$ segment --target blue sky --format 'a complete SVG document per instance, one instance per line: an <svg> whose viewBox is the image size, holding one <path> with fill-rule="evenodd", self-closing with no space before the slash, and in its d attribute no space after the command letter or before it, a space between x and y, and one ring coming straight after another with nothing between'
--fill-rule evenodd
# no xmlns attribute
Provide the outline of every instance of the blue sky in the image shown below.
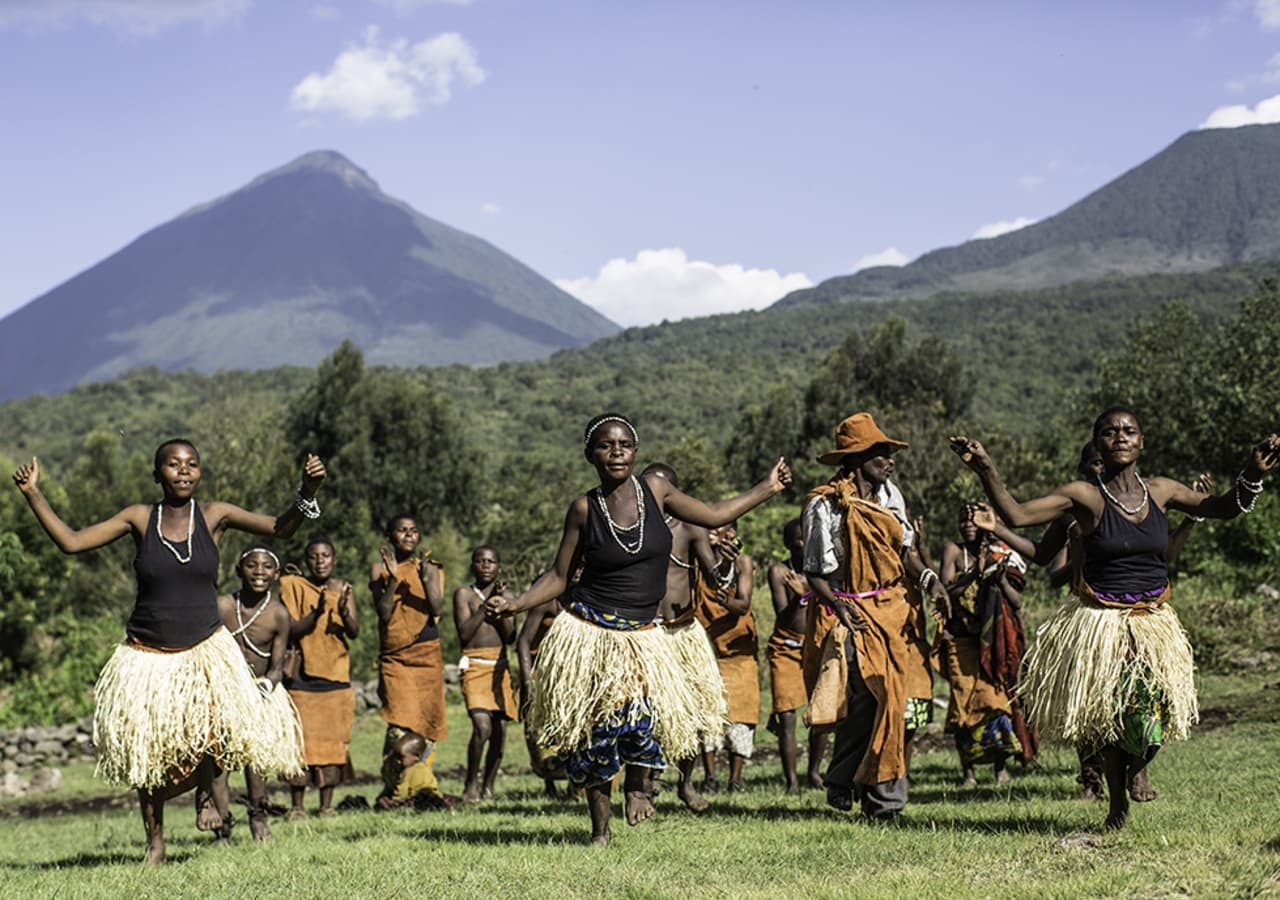
<svg viewBox="0 0 1280 900"><path fill-rule="evenodd" d="M537 2L533 0L0 0L0 118L4 133L0 172L0 315L6 314L175 215L313 149L336 149L365 169L388 192L434 218L484 237L625 324L766 305L791 289L854 270L869 261L902 262L931 249L1053 214L1197 127L1280 120L1280 1L1007 3L703 2Z"/></svg>

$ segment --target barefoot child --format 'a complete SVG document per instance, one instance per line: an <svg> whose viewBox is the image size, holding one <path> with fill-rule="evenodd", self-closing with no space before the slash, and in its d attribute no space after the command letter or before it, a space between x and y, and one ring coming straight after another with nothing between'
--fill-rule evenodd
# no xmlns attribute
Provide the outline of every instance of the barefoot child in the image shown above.
<svg viewBox="0 0 1280 900"><path fill-rule="evenodd" d="M383 764L384 789L376 801L376 809L388 810L409 806L422 810L451 808L456 799L447 798L439 789L432 767L434 752L422 736L412 732L404 732L392 744Z"/></svg>
<svg viewBox="0 0 1280 900"><path fill-rule="evenodd" d="M333 577L337 555L330 540L320 538L310 541L303 552L308 574L287 574L280 578L279 596L293 618L290 639L301 656L299 670L284 681L302 721L307 772L291 780L291 820L307 817L304 802L307 786L319 787L319 815L331 815L334 788L353 776L349 753L355 708L355 695L351 686L348 642L359 634L358 612L350 582Z"/></svg>
<svg viewBox="0 0 1280 900"><path fill-rule="evenodd" d="M269 592L279 573L279 560L264 544L253 544L242 554L236 570L241 580L240 589L233 594L218 596L218 607L222 622L238 645L256 680L263 708L262 727L268 730L271 744L288 752L273 764L266 760L245 769L251 835L256 842L270 839L266 809L267 795L266 774L275 771L296 775L303 767L303 736L301 723L286 690L280 686L283 662L291 625L289 611ZM227 771L223 771L214 782L213 801L223 822L217 833L225 841L230 841L232 824L228 809L229 791Z"/></svg>
<svg viewBox="0 0 1280 900"><path fill-rule="evenodd" d="M775 626L766 648L771 678L772 710L767 727L777 735L786 791L790 795L801 792L797 769L796 714L807 702L801 657L804 637L807 597L810 591L803 564L804 539L801 519L795 518L785 524L782 531L783 543L789 553L789 559L773 563L768 570L768 581L775 612ZM814 753L814 736L811 732L810 753Z"/></svg>
<svg viewBox="0 0 1280 900"><path fill-rule="evenodd" d="M472 584L456 589L454 596L454 613L462 654L459 666L462 692L473 728L468 747L467 770L462 802L473 803L493 797L494 781L504 753L508 720L517 719L507 648L515 636L515 621L510 618L488 620L484 604L493 594L505 595L505 587L499 579L500 564L497 552L492 547L484 546L474 550L471 559Z"/></svg>

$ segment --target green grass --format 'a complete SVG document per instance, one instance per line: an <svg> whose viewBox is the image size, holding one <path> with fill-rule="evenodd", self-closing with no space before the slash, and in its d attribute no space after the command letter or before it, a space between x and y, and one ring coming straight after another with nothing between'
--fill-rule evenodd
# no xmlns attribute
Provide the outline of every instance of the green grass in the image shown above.
<svg viewBox="0 0 1280 900"><path fill-rule="evenodd" d="M1102 807L1074 801L1074 754L1054 749L1009 789L995 789L988 771L974 792L959 789L953 753L938 749L916 754L914 790L906 814L894 825L870 825L828 809L817 791L795 798L782 795L772 737L761 731L762 757L747 769L747 793L715 796L711 814L696 818L680 809L668 778L656 820L634 829L617 823L612 847L600 852L586 845L587 819L582 801L548 801L528 769L521 731L513 730L496 801L447 813L355 813L300 822L273 821L274 841L255 846L242 823L231 848L214 847L195 827L189 795L169 805L169 865L155 872L141 868L142 828L133 808L19 819L15 811L31 799L0 804L0 892L5 896L89 896L354 897L444 893L450 896L994 896L1255 896L1280 893L1280 822L1275 775L1280 749L1278 671L1202 679L1207 721L1188 742L1164 751L1151 769L1160 800L1136 808L1128 831L1101 836ZM445 790L459 793L468 725L458 703L450 706L450 737L440 748L438 767ZM375 772L383 729L375 714L360 718L352 753L358 770ZM60 800L123 795L92 780L87 764L68 767ZM1081 831L1099 835L1096 846L1070 846ZM376 785L339 789L372 797Z"/></svg>

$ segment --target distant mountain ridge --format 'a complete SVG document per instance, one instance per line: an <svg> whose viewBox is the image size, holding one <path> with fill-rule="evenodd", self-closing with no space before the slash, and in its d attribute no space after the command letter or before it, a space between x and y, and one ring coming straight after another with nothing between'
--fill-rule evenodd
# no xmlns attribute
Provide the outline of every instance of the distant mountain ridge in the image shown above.
<svg viewBox="0 0 1280 900"><path fill-rule="evenodd" d="M261 176L234 192L193 208L145 234L111 256L0 320L0 398L63 390L84 381L108 378L133 367L152 365L167 371L260 368L291 364L314 365L347 337L358 343L371 363L409 366L460 363L483 364L540 357L617 332L617 325L486 241L431 219L383 192L369 175L336 152L318 150Z"/></svg>
<svg viewBox="0 0 1280 900"><path fill-rule="evenodd" d="M880 266L833 278L780 299L777 306L873 299L923 298L944 291L1022 291L1093 279L1148 274L1202 271L1229 264L1280 258L1280 124L1186 133L1163 151L1054 216L1005 235L935 250L902 267Z"/></svg>

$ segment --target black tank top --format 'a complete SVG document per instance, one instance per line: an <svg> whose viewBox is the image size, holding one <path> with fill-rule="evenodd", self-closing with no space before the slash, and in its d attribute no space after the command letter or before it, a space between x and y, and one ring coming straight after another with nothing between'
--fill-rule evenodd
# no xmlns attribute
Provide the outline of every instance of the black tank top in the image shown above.
<svg viewBox="0 0 1280 900"><path fill-rule="evenodd" d="M1096 591L1109 594L1137 594L1161 588L1168 583L1168 571L1165 556L1169 538L1167 516L1154 501L1149 499L1147 516L1139 523L1130 522L1104 497L1104 509L1097 527L1083 539L1085 555L1084 576L1087 583Z"/></svg>
<svg viewBox="0 0 1280 900"><path fill-rule="evenodd" d="M137 580L137 600L126 627L129 638L149 646L167 648L186 648L201 642L221 626L217 602L218 551L207 528L200 507L196 504L189 562L183 565L159 539L158 509L153 508L134 561L134 568ZM184 540L170 543L185 555L187 548Z"/></svg>
<svg viewBox="0 0 1280 900"><path fill-rule="evenodd" d="M628 554L615 539L598 505L598 494L594 491L588 494L588 514L583 546L583 574L573 593L573 598L601 611L644 622L652 621L665 594L668 559L672 546L672 535L645 480L639 477L644 506L643 546L636 554ZM637 537L637 529L619 533L623 541L633 545ZM624 485L619 489L627 491L630 486Z"/></svg>

